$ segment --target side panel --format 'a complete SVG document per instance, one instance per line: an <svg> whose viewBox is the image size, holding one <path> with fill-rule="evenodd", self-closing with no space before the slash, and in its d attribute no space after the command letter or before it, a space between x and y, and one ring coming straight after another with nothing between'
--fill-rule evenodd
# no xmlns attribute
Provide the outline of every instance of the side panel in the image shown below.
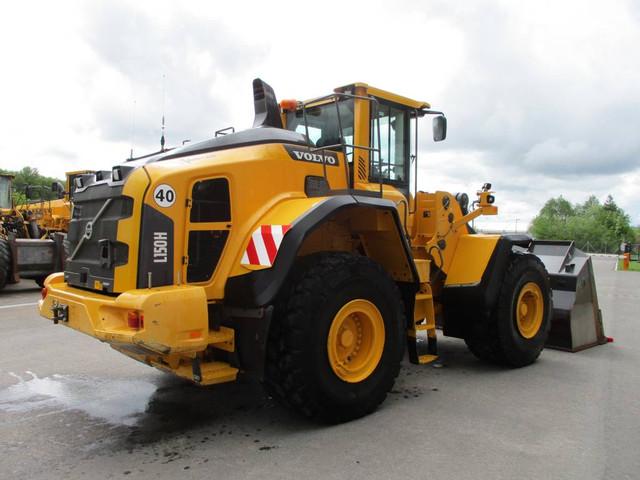
<svg viewBox="0 0 640 480"><path fill-rule="evenodd" d="M174 250L173 283L188 282L189 266L183 257L189 257L189 235L196 231L212 230L223 231L220 235L228 235L221 255L212 276L206 281L201 275L193 283L204 287L209 301L224 299L227 278L249 273L255 269L264 268L260 265L252 266L241 265L241 259L251 236L271 212L278 212L278 218L269 219L268 224L282 225L291 223L316 203L321 202L322 197L308 198L305 193L305 179L309 176L323 177L323 164L310 161L299 161L292 158L282 144L274 143L236 148L148 163L144 167L150 176L151 184L144 197L144 202L172 219L174 224ZM196 206L193 189L196 183L216 178L225 178L228 182L230 197L230 222L190 222L190 204ZM343 157L339 153L340 167L326 167L329 188L334 189L346 188ZM153 193L160 184L170 185L175 191L175 201L173 205L163 208L156 205ZM279 215L290 207L297 211L287 215ZM300 200L305 207L293 207ZM137 279L137 273L133 273L133 280Z"/></svg>
<svg viewBox="0 0 640 480"><path fill-rule="evenodd" d="M139 250L138 275L137 288L143 288L169 285L173 284L174 243L174 225L172 219L145 203L143 209Z"/></svg>
<svg viewBox="0 0 640 480"><path fill-rule="evenodd" d="M251 233L263 225L291 225L307 213L311 211L319 205L326 201L326 197L315 197L313 198L306 198L292 199L281 202L265 214L251 230L244 242L241 250L235 253L236 259L236 265L230 273L230 277L241 275L254 271L269 268L267 265L254 265L242 262L243 255L251 239ZM277 252L282 252L283 244Z"/></svg>
<svg viewBox="0 0 640 480"><path fill-rule="evenodd" d="M122 243L128 245L128 257L129 261L126 264L115 267L114 280L114 291L121 292L131 290L136 288L137 271L139 254L140 227L142 219L142 200L149 184L149 179L144 168L138 168L127 177L123 190L123 195L126 195L134 199L134 208L131 216L118 222L117 240Z"/></svg>

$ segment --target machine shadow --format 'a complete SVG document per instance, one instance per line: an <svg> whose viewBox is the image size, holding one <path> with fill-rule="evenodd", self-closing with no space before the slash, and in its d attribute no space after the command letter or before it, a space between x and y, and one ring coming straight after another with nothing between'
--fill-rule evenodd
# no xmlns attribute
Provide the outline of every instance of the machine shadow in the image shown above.
<svg viewBox="0 0 640 480"><path fill-rule="evenodd" d="M472 371L482 373L500 373L510 368L493 364L479 360L470 352L464 341L459 339L446 337L439 337L438 350L439 357L435 365L444 367L453 370L459 370ZM409 361L405 358L405 363Z"/></svg>
<svg viewBox="0 0 640 480"><path fill-rule="evenodd" d="M140 415L135 425L130 428L126 437L126 443L128 447L153 443L181 436L209 437L225 433L230 434L232 430L252 431L265 429L271 424L277 423L280 429L299 430L310 428L313 424L309 421L284 408L267 396L262 385L256 381L245 379L236 382L207 387L201 387L182 379L167 375L159 378L157 390L150 397L145 411Z"/></svg>
<svg viewBox="0 0 640 480"><path fill-rule="evenodd" d="M126 445L131 446L154 443L163 440L186 435L199 436L211 436L211 432L229 432L233 429L246 431L269 430L271 425L277 425L278 430L295 431L322 428L322 425L304 418L282 406L267 396L262 385L256 381L245 378L237 382L207 387L200 387L180 378L167 375L159 377L157 390L150 396L146 409L139 417L135 426L131 426L126 436ZM479 361L468 350L463 342L446 338L442 343L439 363L446 371L457 372L468 371L499 374L509 369ZM426 382L433 370L430 366L411 365L405 356L400 375L409 374L415 383L423 374Z"/></svg>
<svg viewBox="0 0 640 480"><path fill-rule="evenodd" d="M139 415L137 423L127 430L124 448L132 448L180 437L192 438L196 440L235 433L262 431L266 434L272 429L291 432L322 428L321 424L309 420L283 407L268 396L259 382L245 378L236 382L207 387L200 387L188 381L169 375L161 375L157 380L158 387L149 399L145 411ZM444 337L440 343L440 357L435 366L444 368L438 370L438 374L453 375L469 372L500 375L510 369L480 361L469 351L463 341ZM412 365L405 356L398 381L398 387L409 382L416 383L428 382L434 371L433 365Z"/></svg>

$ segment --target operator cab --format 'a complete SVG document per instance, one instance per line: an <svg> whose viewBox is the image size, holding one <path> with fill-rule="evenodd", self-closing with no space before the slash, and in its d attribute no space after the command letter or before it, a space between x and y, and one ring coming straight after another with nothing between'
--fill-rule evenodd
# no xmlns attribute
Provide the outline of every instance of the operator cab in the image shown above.
<svg viewBox="0 0 640 480"><path fill-rule="evenodd" d="M0 175L0 210L8 210L12 208L12 200L11 195L13 176L9 175Z"/></svg>
<svg viewBox="0 0 640 480"><path fill-rule="evenodd" d="M323 148L343 152L349 166L349 187L358 190L371 190L370 185L379 185L380 191L387 190L382 184L393 187L409 199L412 176L411 166L417 167L417 119L427 114L438 114L434 121L434 141L444 140L446 133L446 119L442 113L431 111L428 103L413 100L360 83L355 83L335 90L334 94L305 102L281 101L284 128L304 135L316 149Z"/></svg>

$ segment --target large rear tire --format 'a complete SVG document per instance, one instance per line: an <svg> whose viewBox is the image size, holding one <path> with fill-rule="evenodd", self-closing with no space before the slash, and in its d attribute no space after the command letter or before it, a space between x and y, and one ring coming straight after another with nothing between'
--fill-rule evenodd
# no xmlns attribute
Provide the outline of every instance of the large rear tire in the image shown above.
<svg viewBox="0 0 640 480"><path fill-rule="evenodd" d="M4 288L9 281L11 277L11 268L12 264L11 259L11 251L8 242L4 239L0 239L0 291Z"/></svg>
<svg viewBox="0 0 640 480"><path fill-rule="evenodd" d="M399 371L403 350L405 318L403 305L398 287L381 266L366 257L342 253L323 253L306 258L298 265L277 305L269 337L265 381L268 392L285 405L308 417L330 423L348 421L373 412L392 387Z"/></svg>
<svg viewBox="0 0 640 480"><path fill-rule="evenodd" d="M473 322L465 341L472 353L482 360L514 367L521 367L533 363L539 356L547 339L551 322L552 306L551 290L547 272L541 261L535 256L530 254L512 253L509 265L505 275L496 306L490 314Z"/></svg>

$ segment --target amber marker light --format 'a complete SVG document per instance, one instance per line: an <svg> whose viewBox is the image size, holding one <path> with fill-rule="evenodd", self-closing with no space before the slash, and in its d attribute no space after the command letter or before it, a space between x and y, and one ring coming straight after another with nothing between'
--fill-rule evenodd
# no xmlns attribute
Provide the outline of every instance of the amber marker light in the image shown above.
<svg viewBox="0 0 640 480"><path fill-rule="evenodd" d="M280 106L282 110L289 110L289 111L297 109L298 103L295 99L285 99L280 101Z"/></svg>

